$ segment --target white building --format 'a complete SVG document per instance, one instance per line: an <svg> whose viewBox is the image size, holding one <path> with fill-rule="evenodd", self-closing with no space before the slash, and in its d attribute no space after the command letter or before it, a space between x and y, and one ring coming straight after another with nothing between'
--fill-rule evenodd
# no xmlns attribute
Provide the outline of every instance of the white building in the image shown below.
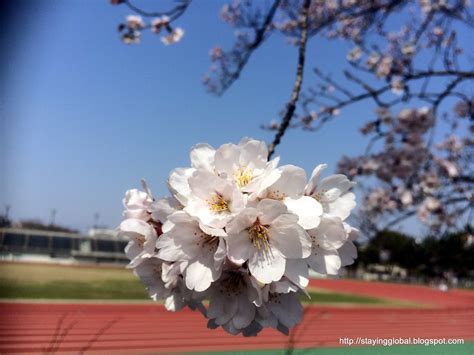
<svg viewBox="0 0 474 355"><path fill-rule="evenodd" d="M88 235L84 235L77 233L58 232L38 230L7 228L0 228L0 260L19 261L32 261L62 263L72 264L84 262L95 263L126 263L128 261L124 253L124 249L127 243L127 238L120 238L114 230L97 229L89 231Z"/></svg>

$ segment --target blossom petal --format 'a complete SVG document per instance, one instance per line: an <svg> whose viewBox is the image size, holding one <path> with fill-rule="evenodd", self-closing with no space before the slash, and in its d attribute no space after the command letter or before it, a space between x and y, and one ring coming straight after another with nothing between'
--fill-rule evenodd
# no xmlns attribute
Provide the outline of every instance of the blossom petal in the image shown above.
<svg viewBox="0 0 474 355"><path fill-rule="evenodd" d="M246 297L238 297L238 310L234 317L232 318L232 322L235 328L240 329L247 327L251 323L255 316L255 306L251 305Z"/></svg>
<svg viewBox="0 0 474 355"><path fill-rule="evenodd" d="M157 247L159 250L157 256L163 260L170 261L170 262L184 260L188 260L194 257L198 253L198 249L196 247L196 251L190 255L183 249L182 245L176 244L172 237L168 235L162 235L159 239L157 243Z"/></svg>
<svg viewBox="0 0 474 355"><path fill-rule="evenodd" d="M242 141L239 145L241 146L240 160L239 162L241 167L248 167L252 169L264 169L266 165L268 156L268 150L265 142L251 139Z"/></svg>
<svg viewBox="0 0 474 355"><path fill-rule="evenodd" d="M201 223L199 223L199 226L202 231L211 236L225 237L228 234L221 228L213 228L205 225Z"/></svg>
<svg viewBox="0 0 474 355"><path fill-rule="evenodd" d="M284 203L281 202L281 201L269 199L264 199L259 202L257 206L258 214L260 220L263 224L268 225L272 223L277 217L288 212L288 210Z"/></svg>
<svg viewBox="0 0 474 355"><path fill-rule="evenodd" d="M309 283L309 272L308 268L307 263L304 259L287 259L286 264L285 275L288 279L302 288L305 288Z"/></svg>
<svg viewBox="0 0 474 355"><path fill-rule="evenodd" d="M243 191L251 193L251 199L255 199L256 195L260 192L264 190L276 182L281 175L281 171L276 168L279 162L279 157L277 157L272 160L266 164L265 168L261 175L251 180L249 184L242 188L242 192Z"/></svg>
<svg viewBox="0 0 474 355"><path fill-rule="evenodd" d="M239 167L240 149L237 145L233 144L223 144L216 150L215 157L215 167L218 173L224 173L231 177L232 177L234 173Z"/></svg>
<svg viewBox="0 0 474 355"><path fill-rule="evenodd" d="M260 251L254 250L251 254L249 260L249 270L253 277L258 281L267 284L276 281L280 280L284 273L285 269L285 259L276 248L271 248L267 251Z"/></svg>
<svg viewBox="0 0 474 355"><path fill-rule="evenodd" d="M290 328L297 324L301 320L302 314L302 307L295 293L290 293L286 294L279 294L278 297L279 302L269 302L268 306L272 312L277 318L279 322L285 327Z"/></svg>
<svg viewBox="0 0 474 355"><path fill-rule="evenodd" d="M279 199L286 197L294 198L298 198L303 195L306 183L306 172L301 168L291 165L286 165L279 168L281 174L277 181L273 184L267 189L270 198Z"/></svg>
<svg viewBox="0 0 474 355"><path fill-rule="evenodd" d="M322 248L329 250L332 249L338 249L346 242L348 235L340 218L336 217L330 217L325 215L321 220L320 225L315 229L309 231L310 235L315 237L319 246Z"/></svg>
<svg viewBox="0 0 474 355"><path fill-rule="evenodd" d="M322 171L327 168L327 164L320 164L315 167L309 180L307 186L306 184L305 193L307 195L312 195L315 191L318 184L319 177Z"/></svg>
<svg viewBox="0 0 474 355"><path fill-rule="evenodd" d="M213 270L213 266L212 262L209 266L210 261L208 257L203 259L197 260L188 265L185 271L185 277L186 287L191 290L194 290L198 292L201 292L205 290L210 286L212 282L216 280L219 274L221 274Z"/></svg>
<svg viewBox="0 0 474 355"><path fill-rule="evenodd" d="M204 169L213 173L214 169L214 161L215 149L211 146L205 143L201 143L193 147L190 153L190 158L192 167L198 169Z"/></svg>
<svg viewBox="0 0 474 355"><path fill-rule="evenodd" d="M225 258L227 254L226 244L223 238L219 238L218 245L217 249L213 257L214 259L214 267L217 271L221 268Z"/></svg>
<svg viewBox="0 0 474 355"><path fill-rule="evenodd" d="M230 187L228 181L215 175L215 174L203 169L199 169L194 171L192 175L189 179L189 185L190 189L195 196L199 198L204 200L209 199L212 193L218 192L222 194L226 188Z"/></svg>
<svg viewBox="0 0 474 355"><path fill-rule="evenodd" d="M120 231L125 232L131 232L140 234L145 236L149 233L152 228L148 223L142 220L133 218L129 218L122 221L119 227Z"/></svg>
<svg viewBox="0 0 474 355"><path fill-rule="evenodd" d="M313 254L307 259L306 259L310 267L315 271L321 274L337 275L339 270L341 266L341 260L336 250L327 250L317 247L313 250Z"/></svg>
<svg viewBox="0 0 474 355"><path fill-rule="evenodd" d="M339 197L353 187L356 183L350 181L345 175L339 174L335 174L337 175L332 175L325 178L318 184L317 191L324 193L324 197L327 202L333 201Z"/></svg>
<svg viewBox="0 0 474 355"><path fill-rule="evenodd" d="M297 224L297 216L290 214L283 214L276 219L270 227L270 232L273 245L287 258L306 258L310 253L312 244L309 236L303 228Z"/></svg>
<svg viewBox="0 0 474 355"><path fill-rule="evenodd" d="M165 299L165 304L164 302L165 308L169 311L174 311L172 312L178 311L183 308L185 304L182 298L180 295L173 293Z"/></svg>
<svg viewBox="0 0 474 355"><path fill-rule="evenodd" d="M125 253L127 258L130 260L132 260L136 258L143 250L143 248L139 246L137 242L133 240L130 240L132 241L128 242L124 250Z"/></svg>
<svg viewBox="0 0 474 355"><path fill-rule="evenodd" d="M244 209L227 225L226 230L228 234L237 234L249 227L255 222L258 216L258 211L256 208L248 207Z"/></svg>
<svg viewBox="0 0 474 355"><path fill-rule="evenodd" d="M341 262L342 266L345 266L353 264L356 258L357 258L358 252L356 247L353 242L349 240L342 247L338 249L338 253L341 259Z"/></svg>
<svg viewBox="0 0 474 355"><path fill-rule="evenodd" d="M298 291L298 287L287 279L283 278L280 281L274 282L270 285L270 292L275 293L283 293L296 292ZM308 269L307 265L305 265L306 269ZM288 263L289 259L285 261Z"/></svg>
<svg viewBox="0 0 474 355"><path fill-rule="evenodd" d="M153 219L156 221L165 222L169 215L175 212L179 209L182 208L180 203L176 199L172 197L166 197L153 202L150 207L150 211Z"/></svg>
<svg viewBox="0 0 474 355"><path fill-rule="evenodd" d="M352 210L356 206L355 197L355 193L349 192L344 194L338 198L334 201L327 204L328 208L327 213L332 216L338 217L342 220L348 218Z"/></svg>
<svg viewBox="0 0 474 355"><path fill-rule="evenodd" d="M209 319L213 319L218 318L223 312L224 314L224 297L215 296L211 297L209 305L207 312L207 316Z"/></svg>
<svg viewBox="0 0 474 355"><path fill-rule="evenodd" d="M168 186L171 191L175 197L182 205L186 205L189 196L191 192L188 180L192 175L195 169L191 168L175 168L170 174L168 181Z"/></svg>
<svg viewBox="0 0 474 355"><path fill-rule="evenodd" d="M226 298L223 303L223 311L220 315L220 316L216 318L215 322L220 325L222 325L228 322L234 317L238 310L238 303L236 299L232 299Z"/></svg>
<svg viewBox="0 0 474 355"><path fill-rule="evenodd" d="M237 264L243 264L247 259L248 261L251 246L251 242L247 231L244 230L237 234L230 234L226 240L227 242L227 255L229 259L233 262Z"/></svg>
<svg viewBox="0 0 474 355"><path fill-rule="evenodd" d="M152 256L155 250L155 245L157 237L157 233L153 227L145 221L137 219L127 219L121 222L119 229L125 233L139 234L144 236L145 240L143 246L143 252L142 256L146 257Z"/></svg>
<svg viewBox="0 0 474 355"><path fill-rule="evenodd" d="M321 204L313 198L308 196L303 196L297 199L285 199L285 205L288 207L289 211L295 214L299 217L298 224L305 229L311 229L315 228L319 225L320 221L320 217L323 213L323 209Z"/></svg>

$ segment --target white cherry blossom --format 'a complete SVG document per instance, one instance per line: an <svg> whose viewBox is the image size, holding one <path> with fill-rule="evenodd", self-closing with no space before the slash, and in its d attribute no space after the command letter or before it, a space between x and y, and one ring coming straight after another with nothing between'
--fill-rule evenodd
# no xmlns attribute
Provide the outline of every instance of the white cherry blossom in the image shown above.
<svg viewBox="0 0 474 355"><path fill-rule="evenodd" d="M216 149L207 144L198 144L190 150L190 166L171 170L168 181L169 196L155 199L147 185L143 182L143 191L136 189L128 190L124 199L124 219L118 228L121 235L130 239L124 251L130 260L129 266L145 285L151 298L156 301L162 301L167 310L178 311L186 307L201 312L208 320L208 328L220 327L232 335L255 336L265 328L272 327L285 334L302 319L302 308L298 295L307 293L310 269L324 275L335 275L342 266L352 264L357 256L355 241L359 231L345 222L355 205L355 195L349 191L354 184L343 175L333 175L319 181L319 174L327 165L317 165L308 181L304 169L291 165L278 167L279 157L268 162L268 150L264 142L244 137L239 144L225 144ZM207 299L210 306L206 309L203 304ZM426 203L427 208L433 208L434 204Z"/></svg>
<svg viewBox="0 0 474 355"><path fill-rule="evenodd" d="M231 270L223 273L221 278L216 283L211 290L209 306L207 312L207 316L209 319L209 327L221 326L228 332L232 334L237 334L243 329L250 326L255 317L256 312L256 308L261 298L260 291L251 281L248 274L239 270Z"/></svg>
<svg viewBox="0 0 474 355"><path fill-rule="evenodd" d="M145 260L134 268L134 274L139 277L144 284L147 285L147 290L150 296L154 300L158 300L167 297L171 294L170 287L167 288L162 278L163 268L163 261L156 257L152 257Z"/></svg>
<svg viewBox="0 0 474 355"><path fill-rule="evenodd" d="M126 237L130 240L125 249L126 256L131 260L129 267L134 267L140 264L145 258L149 258L153 256L155 252L155 246L158 235L154 226L142 220L130 218L122 222L119 227L119 234Z"/></svg>
<svg viewBox="0 0 474 355"><path fill-rule="evenodd" d="M190 154L191 166L196 169L204 169L214 173L215 167L215 156L216 152L213 147L204 143L200 143L202 144L198 144L192 148Z"/></svg>
<svg viewBox="0 0 474 355"><path fill-rule="evenodd" d="M191 190L189 184L189 179L197 169L203 169L209 172L214 172L214 160L215 150L210 145L201 143L195 146L191 149L190 155L191 167L187 168L175 168L170 174L168 181L168 187L174 198L185 207L191 194Z"/></svg>
<svg viewBox="0 0 474 355"><path fill-rule="evenodd" d="M354 193L348 191L355 185L355 182L351 182L345 175L337 174L326 177L319 181L319 174L328 166L325 164L321 164L314 169L311 177L305 189L305 195L313 198L322 204L324 213L333 216L338 217L344 220L349 216L352 210L356 205Z"/></svg>
<svg viewBox="0 0 474 355"><path fill-rule="evenodd" d="M307 180L306 173L303 169L292 165L286 165L277 169L277 174L269 174L267 179L263 181L257 194L257 198L266 198L278 200L282 200L290 211L298 216L298 222L303 228L308 229L315 228L319 223L323 210L321 204L315 199L304 195L305 188Z"/></svg>
<svg viewBox="0 0 474 355"><path fill-rule="evenodd" d="M265 173L269 163L267 159L268 151L266 143L248 138L245 138L237 145L231 143L222 145L216 152L215 157L215 166L218 173L225 176L234 181L241 190L245 192L253 192L258 186L259 181Z"/></svg>
<svg viewBox="0 0 474 355"><path fill-rule="evenodd" d="M182 28L178 27L173 30L167 35L161 38L161 41L166 45L171 45L176 43L180 41L184 35L184 31Z"/></svg>
<svg viewBox="0 0 474 355"><path fill-rule="evenodd" d="M189 198L191 195L191 191L188 180L192 175L195 172L195 168L175 168L170 174L168 180L168 187L171 193L176 200L184 206L186 206Z"/></svg>
<svg viewBox="0 0 474 355"><path fill-rule="evenodd" d="M141 16L135 15L128 15L126 18L127 26L131 29L135 30L139 30L145 27L145 24Z"/></svg>
<svg viewBox="0 0 474 355"><path fill-rule="evenodd" d="M141 219L145 221L149 220L150 216L150 208L154 200L150 190L144 180L142 180L142 184L144 191L141 191L137 189L132 189L127 191L123 200L123 204L125 208L123 215L124 218L132 218Z"/></svg>
<svg viewBox="0 0 474 355"><path fill-rule="evenodd" d="M286 259L307 257L310 253L311 242L305 230L297 224L298 217L290 213L282 202L268 199L264 199L259 202L256 207L247 207L230 222L226 229L229 235L227 239L227 253L230 260L238 264L242 264L247 261L251 275L261 282L266 283L280 280L285 271Z"/></svg>
<svg viewBox="0 0 474 355"><path fill-rule="evenodd" d="M177 211L168 218L173 224L169 231L163 234L156 243L156 246L159 250L157 256L162 259L171 262L179 262L186 261L187 265L183 269L183 275L188 289L200 292L206 290L210 286L212 282L217 280L221 273L224 260L226 253L226 248L224 239L220 237L207 234L201 229L197 220L193 218L183 211Z"/></svg>
<svg viewBox="0 0 474 355"><path fill-rule="evenodd" d="M320 225L316 228L308 231L312 241L312 249L310 257L306 261L313 270L321 274L336 275L338 272L342 264L338 251L347 241L348 235L344 225L339 217L326 216L322 218Z"/></svg>
<svg viewBox="0 0 474 355"><path fill-rule="evenodd" d="M153 202L149 207L149 210L151 214L151 218L156 221L160 221L162 223L168 220L168 217L173 213L179 210L182 210L183 207L178 200L173 197L165 197Z"/></svg>
<svg viewBox="0 0 474 355"><path fill-rule="evenodd" d="M191 215L198 218L201 223L214 229L223 228L231 221L233 217L245 207L245 198L235 184L208 171L203 169L197 169L189 179L189 186L192 193L184 210Z"/></svg>
<svg viewBox="0 0 474 355"><path fill-rule="evenodd" d="M289 334L289 329L296 325L301 321L303 313L302 306L297 294L294 292L287 292L283 293L275 292L269 292L266 297L266 301L258 309L257 322L261 324L264 327L272 327L287 335Z"/></svg>
<svg viewBox="0 0 474 355"><path fill-rule="evenodd" d="M356 240L359 234L359 230L351 226L346 223L343 223L345 229L348 236L347 241L338 249L338 253L341 260L341 266L347 266L353 264L358 254L357 249L353 242Z"/></svg>

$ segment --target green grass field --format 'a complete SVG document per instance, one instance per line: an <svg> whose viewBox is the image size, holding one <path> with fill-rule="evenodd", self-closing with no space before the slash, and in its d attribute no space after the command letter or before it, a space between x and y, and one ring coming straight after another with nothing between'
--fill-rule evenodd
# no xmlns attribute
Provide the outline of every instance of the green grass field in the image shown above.
<svg viewBox="0 0 474 355"><path fill-rule="evenodd" d="M303 302L308 303L331 303L370 304L384 305L391 304L389 305L397 304L397 302L387 300L378 298L354 295L348 294L343 294L330 292L318 291L313 290L309 292L311 299L309 299L303 295L300 297Z"/></svg>
<svg viewBox="0 0 474 355"><path fill-rule="evenodd" d="M301 355L396 355L470 355L474 354L474 342L467 342L462 345L444 345L430 346L418 345L382 347L378 346L372 347L348 347L328 348L294 349L279 349L259 351L233 352L209 352L205 354L220 355ZM204 353L193 353L196 355L204 355Z"/></svg>
<svg viewBox="0 0 474 355"><path fill-rule="evenodd" d="M149 299L145 288L130 269L105 267L80 267L40 264L0 263L0 298L5 299L69 299L92 300L141 300L145 301ZM320 290L310 290L310 300L302 294L302 301L306 303L325 304L395 305L394 302L376 298L327 292Z"/></svg>
<svg viewBox="0 0 474 355"><path fill-rule="evenodd" d="M79 299L90 300L94 299L117 300L147 300L148 298L145 288L131 270L123 268L99 267L82 267L38 264L0 263L0 298L22 299Z"/></svg>

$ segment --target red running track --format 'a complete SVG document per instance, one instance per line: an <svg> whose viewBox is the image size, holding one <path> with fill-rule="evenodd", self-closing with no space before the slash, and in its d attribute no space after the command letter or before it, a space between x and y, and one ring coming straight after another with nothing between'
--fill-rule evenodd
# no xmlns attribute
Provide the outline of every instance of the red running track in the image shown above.
<svg viewBox="0 0 474 355"><path fill-rule="evenodd" d="M372 338L411 337L434 338L461 338L467 341L474 341L474 305L471 292L453 291L445 293L425 287L343 280L312 280L312 286L340 292L351 292L364 295L395 298L433 304L437 308L384 308L376 307L352 308L330 307L306 307L303 322L293 330L288 338L273 330L264 330L256 338L244 338L240 336L230 336L220 329L211 331L206 328L206 320L199 314L187 310L175 313L167 312L161 305L99 304L56 304L0 303L0 353L78 353L115 354L156 352L217 351L298 348L308 348L326 346L339 346L339 339L343 337L368 337Z"/></svg>
<svg viewBox="0 0 474 355"><path fill-rule="evenodd" d="M231 336L220 330L207 330L205 319L199 314L187 310L175 313L167 312L163 307L158 305L36 304L0 304L0 353L85 353L112 353L211 351L269 349L286 348L290 346L298 348L307 348L323 346L338 346L340 337L382 337L462 338L466 340L474 340L474 309L428 309L424 310L408 309L383 309L367 308L354 309L310 307L306 309L304 320L288 338L273 330L265 330L258 337L246 338L239 336Z"/></svg>
<svg viewBox="0 0 474 355"><path fill-rule="evenodd" d="M401 284L381 282L369 282L357 280L341 279L311 279L309 287L321 288L340 293L344 293L390 299L395 300L409 301L436 307L451 308L460 308L467 307L474 308L474 292L466 290L452 289L447 292L443 292L435 288L418 285Z"/></svg>

